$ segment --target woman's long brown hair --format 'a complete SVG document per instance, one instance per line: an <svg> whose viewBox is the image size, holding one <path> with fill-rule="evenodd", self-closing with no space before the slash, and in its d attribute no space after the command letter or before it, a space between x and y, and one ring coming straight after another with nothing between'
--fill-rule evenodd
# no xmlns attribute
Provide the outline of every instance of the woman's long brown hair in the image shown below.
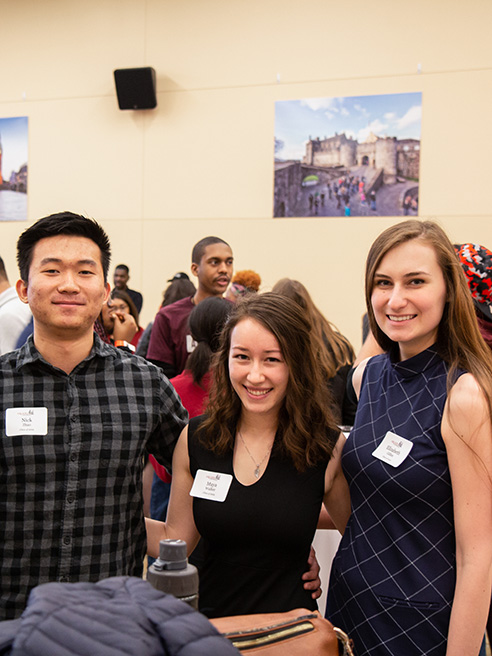
<svg viewBox="0 0 492 656"><path fill-rule="evenodd" d="M353 363L355 355L352 345L320 311L315 304L306 288L301 282L288 278L283 278L274 285L272 291L292 299L303 309L312 325L313 334L317 342L319 357L326 372L327 379L333 378L342 366Z"/></svg>
<svg viewBox="0 0 492 656"><path fill-rule="evenodd" d="M272 292L244 297L238 302L222 333L221 344L213 365L213 382L207 409L207 415L200 427L200 438L210 449L218 453L223 453L234 446L236 425L240 419L242 407L241 402L230 381L228 363L232 331L239 322L248 319L256 321L274 335L278 342L289 371L289 378L285 399L279 413L276 448L289 457L299 471L330 457L339 435L330 406L326 401L324 374L316 354L316 347L311 337L311 326L296 303L290 299Z"/></svg>
<svg viewBox="0 0 492 656"><path fill-rule="evenodd" d="M447 298L442 318L438 327L437 344L438 353L449 366L447 383L448 392L456 380L458 370L465 370L474 376L485 395L489 410L489 414L492 420L492 355L480 332L472 299L465 277L453 246L443 229L437 224L431 221L406 220L385 230L374 242L367 257L365 291L370 327L379 345L386 351L390 350L394 344L377 324L371 302L376 271L385 255L395 247L416 238L434 249L446 284Z"/></svg>

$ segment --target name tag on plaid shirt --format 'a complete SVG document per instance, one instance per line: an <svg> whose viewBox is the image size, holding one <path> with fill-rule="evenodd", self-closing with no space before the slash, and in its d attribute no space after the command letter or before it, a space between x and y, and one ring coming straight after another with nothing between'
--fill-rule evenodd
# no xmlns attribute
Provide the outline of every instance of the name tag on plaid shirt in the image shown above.
<svg viewBox="0 0 492 656"><path fill-rule="evenodd" d="M6 417L5 428L6 436L37 435L46 435L48 431L48 412L46 407L37 407L35 408L8 408L6 411Z"/></svg>

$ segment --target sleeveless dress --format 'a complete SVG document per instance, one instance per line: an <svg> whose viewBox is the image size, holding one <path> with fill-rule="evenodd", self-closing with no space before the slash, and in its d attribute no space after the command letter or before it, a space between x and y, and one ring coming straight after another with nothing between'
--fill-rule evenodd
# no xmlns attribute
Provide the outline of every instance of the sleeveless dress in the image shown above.
<svg viewBox="0 0 492 656"><path fill-rule="evenodd" d="M190 419L188 437L191 474L194 478L198 469L233 474L232 482L224 503L193 497L193 510L195 522L204 544L204 563L200 570L199 610L209 617L267 612L282 612L301 607L311 610L317 609L317 603L303 587L302 574L306 571L310 547L316 528L324 492L324 479L327 461L299 473L290 460L279 455L274 447L265 471L261 478L251 486L243 486L234 476L232 450L223 456L217 456L200 443L195 432L201 418Z"/></svg>
<svg viewBox="0 0 492 656"><path fill-rule="evenodd" d="M445 447L441 434L441 421L446 398L447 366L432 346L414 357L398 363L387 354L374 357L368 363L364 373L355 424L343 450L342 465L350 487L352 514L333 563L326 616L354 639L354 651L359 656L444 656L456 574L452 488ZM412 442L413 448L400 466L394 467L371 455L389 431Z"/></svg>

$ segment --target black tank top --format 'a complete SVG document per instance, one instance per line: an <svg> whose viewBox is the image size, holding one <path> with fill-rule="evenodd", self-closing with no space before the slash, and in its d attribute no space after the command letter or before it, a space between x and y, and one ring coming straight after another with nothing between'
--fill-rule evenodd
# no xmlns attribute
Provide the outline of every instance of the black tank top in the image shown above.
<svg viewBox="0 0 492 656"><path fill-rule="evenodd" d="M204 564L200 571L200 610L209 617L266 612L283 612L299 607L316 610L317 604L303 588L302 574L306 571L310 547L316 528L324 492L324 478L327 460L301 473L296 470L291 460L278 454L275 446L263 475L254 485L244 486L234 478L232 449L223 456L216 456L198 441L195 431L202 418L198 417L190 420L188 435L190 468L194 478L197 469L232 474L233 478L225 502L193 498L193 510L195 522L204 542Z"/></svg>

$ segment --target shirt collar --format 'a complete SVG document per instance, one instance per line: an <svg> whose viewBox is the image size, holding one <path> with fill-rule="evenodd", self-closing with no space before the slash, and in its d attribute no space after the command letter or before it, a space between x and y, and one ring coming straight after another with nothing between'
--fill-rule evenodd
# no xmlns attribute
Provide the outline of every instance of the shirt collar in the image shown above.
<svg viewBox="0 0 492 656"><path fill-rule="evenodd" d="M33 335L30 335L26 342L17 352L17 359L15 369L19 370L24 366L37 362L42 363L54 370L59 370L45 360L34 345ZM96 357L115 357L114 348L103 342L94 332L94 338L93 345L89 354L76 368L82 364L88 362Z"/></svg>
<svg viewBox="0 0 492 656"><path fill-rule="evenodd" d="M437 345L435 344L416 355L403 361L398 360L399 355L398 346L392 348L389 354L391 365L396 373L405 378L411 378L421 373L427 369L442 361L442 359L437 351Z"/></svg>

